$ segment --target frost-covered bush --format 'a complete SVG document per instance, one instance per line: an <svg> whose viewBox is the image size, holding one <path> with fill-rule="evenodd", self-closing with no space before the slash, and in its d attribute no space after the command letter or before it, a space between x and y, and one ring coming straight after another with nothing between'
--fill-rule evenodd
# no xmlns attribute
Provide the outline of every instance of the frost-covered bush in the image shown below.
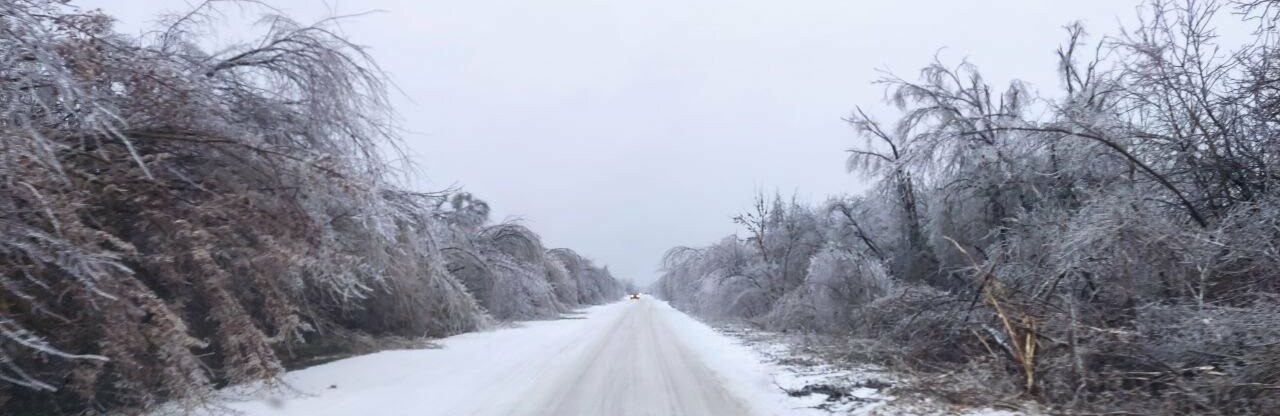
<svg viewBox="0 0 1280 416"><path fill-rule="evenodd" d="M464 192L449 198L450 208L437 214L444 222L436 228L436 238L442 247L449 272L459 280L492 317L503 320L549 318L555 317L579 305L596 304L617 299L623 295L623 287L606 269L600 268L571 250L562 248L549 250L545 249L539 236L530 229L515 223L487 224L488 205Z"/></svg>
<svg viewBox="0 0 1280 416"><path fill-rule="evenodd" d="M980 347L970 331L997 332L995 323L985 318L990 309L956 298L948 293L929 286L916 284L898 284L885 294L851 312L850 334L855 337L875 339L881 351L874 351L887 363L894 363L913 369L937 368L941 364L963 363L969 354Z"/></svg>
<svg viewBox="0 0 1280 416"><path fill-rule="evenodd" d="M551 285L554 294L557 301L564 305L575 305L579 303L579 291L578 282L575 276L571 275L568 269L565 265L552 251L548 251L546 255L546 261L544 267L546 281Z"/></svg>
<svg viewBox="0 0 1280 416"><path fill-rule="evenodd" d="M1071 374L1074 367L1045 366L1047 372L1058 376L1049 380L1075 380L1078 395L1090 395L1090 401L1102 402L1107 407L1170 414L1258 414L1259 409L1276 409L1280 401L1267 387L1280 382L1280 330L1273 321L1280 311L1280 302L1273 300L1237 307L1182 305L1145 305L1136 309L1132 328L1109 334L1083 334L1078 341L1083 345L1080 359L1087 367L1097 366L1126 374L1125 378L1099 373ZM1061 400L1084 400L1063 389L1049 392L1062 395Z"/></svg>
<svg viewBox="0 0 1280 416"><path fill-rule="evenodd" d="M456 277L448 271L446 257L433 237L434 223L441 222L432 212L414 204L415 195L387 193L386 197L391 207L401 214L395 221L396 233L376 249L368 251L367 263L387 265L382 270L383 279L372 288L362 308L348 313L352 320L347 326L376 335L390 334L408 337L438 336L469 331L484 325L487 318L482 314L476 301Z"/></svg>
<svg viewBox="0 0 1280 416"><path fill-rule="evenodd" d="M829 248L820 252L810 261L805 280L800 286L790 291L776 302L764 320L770 328L791 329L829 333L846 333L855 327L856 313L866 305L890 293L893 284L884 267L876 260L867 256Z"/></svg>
<svg viewBox="0 0 1280 416"><path fill-rule="evenodd" d="M659 283L659 295L667 299L676 307L707 318L717 320L741 320L755 317L767 312L773 299L770 278L774 276L766 263L754 255L753 244L732 236L703 249L677 248L668 252L664 259L664 274Z"/></svg>
<svg viewBox="0 0 1280 416"><path fill-rule="evenodd" d="M581 305L606 303L618 299L625 294L626 289L622 283L613 277L607 268L597 266L590 260L567 248L557 248L549 251L547 255L567 272L569 285L576 288L577 298L576 304Z"/></svg>
<svg viewBox="0 0 1280 416"><path fill-rule="evenodd" d="M539 237L530 230L520 225L508 223L461 231L469 234L452 236L455 246L447 247L450 271L464 284L479 303L492 316L499 319L527 319L555 317L568 309L556 297L546 269L548 262Z"/></svg>
<svg viewBox="0 0 1280 416"><path fill-rule="evenodd" d="M663 261L664 274L657 286L659 294L670 300L674 306L711 319L739 321L760 318L789 293L804 285L811 258L822 248L826 240L827 220L819 211L794 201L785 204L779 195L771 199L758 195L751 210L733 219L748 229L750 236L744 239L733 235L705 248L677 248L669 251Z"/></svg>

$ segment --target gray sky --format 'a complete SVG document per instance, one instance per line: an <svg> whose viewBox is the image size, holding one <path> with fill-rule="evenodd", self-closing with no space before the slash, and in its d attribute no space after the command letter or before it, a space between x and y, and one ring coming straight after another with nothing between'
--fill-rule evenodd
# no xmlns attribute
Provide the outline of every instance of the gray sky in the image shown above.
<svg viewBox="0 0 1280 416"><path fill-rule="evenodd" d="M1113 34L1120 23L1134 21L1136 0L873 1L657 0L598 1L584 0L373 0L367 1L267 0L303 22L333 15L383 10L342 23L351 40L367 46L402 90L395 103L410 133L405 139L425 176L415 186L433 190L456 184L492 203L497 218L518 217L542 234L548 247L568 247L609 266L617 276L646 283L656 278L661 254L675 245L703 245L738 231L728 218L748 205L755 190L794 192L809 202L866 188L863 180L843 172L844 149L858 142L841 119L857 104L884 115L883 88L870 83L887 69L909 79L940 50L945 63L967 58L997 85L1017 76L1045 95L1057 94L1054 51L1063 39L1063 24L1082 19L1093 34ZM119 17L121 31L136 33L159 12L188 9L187 1L85 0L74 3Z"/></svg>

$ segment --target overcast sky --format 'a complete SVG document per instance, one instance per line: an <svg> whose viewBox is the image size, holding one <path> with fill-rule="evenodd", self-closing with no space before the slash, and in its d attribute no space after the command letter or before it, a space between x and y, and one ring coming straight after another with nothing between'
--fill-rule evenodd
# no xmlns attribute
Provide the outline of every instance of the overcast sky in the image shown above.
<svg viewBox="0 0 1280 416"><path fill-rule="evenodd" d="M843 171L844 149L858 142L841 119L857 105L882 110L883 88L872 84L884 69L910 78L939 51L945 63L968 58L994 83L1020 78L1045 95L1057 94L1054 51L1063 39L1063 24L1081 19L1094 34L1113 34L1121 22L1134 22L1136 0L871 1L681 0L501 0L361 1L267 0L302 21L372 10L385 11L345 21L342 26L352 40L367 46L403 92L395 97L412 157L426 175L414 185L425 190L457 185L492 203L496 219L519 218L542 234L548 247L568 247L609 266L617 276L646 283L656 278L661 255L675 245L703 245L740 230L728 219L748 205L755 190L778 191L816 202L831 194L859 192L866 182ZM137 34L161 11L187 10L188 1L92 0L74 2L118 17L120 30Z"/></svg>

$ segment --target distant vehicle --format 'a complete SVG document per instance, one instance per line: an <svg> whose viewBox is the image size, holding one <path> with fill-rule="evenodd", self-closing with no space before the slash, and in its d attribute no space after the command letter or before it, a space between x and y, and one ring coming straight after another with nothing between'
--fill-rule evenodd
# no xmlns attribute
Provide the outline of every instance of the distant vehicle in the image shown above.
<svg viewBox="0 0 1280 416"><path fill-rule="evenodd" d="M634 293L630 294L630 299L636 300L640 299L640 293Z"/></svg>

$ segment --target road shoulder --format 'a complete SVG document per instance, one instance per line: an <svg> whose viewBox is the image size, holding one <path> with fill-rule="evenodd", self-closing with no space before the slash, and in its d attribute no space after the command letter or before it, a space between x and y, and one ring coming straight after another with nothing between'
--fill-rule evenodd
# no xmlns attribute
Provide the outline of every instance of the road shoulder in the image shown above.
<svg viewBox="0 0 1280 416"><path fill-rule="evenodd" d="M935 416L953 415L970 416L1038 416L1034 403L1016 398L989 398L962 400L948 397L929 380L894 372L859 357L857 342L799 334L784 334L738 325L714 325L716 332L741 344L774 369L774 387L792 397L794 403L827 415L891 416L906 415Z"/></svg>

